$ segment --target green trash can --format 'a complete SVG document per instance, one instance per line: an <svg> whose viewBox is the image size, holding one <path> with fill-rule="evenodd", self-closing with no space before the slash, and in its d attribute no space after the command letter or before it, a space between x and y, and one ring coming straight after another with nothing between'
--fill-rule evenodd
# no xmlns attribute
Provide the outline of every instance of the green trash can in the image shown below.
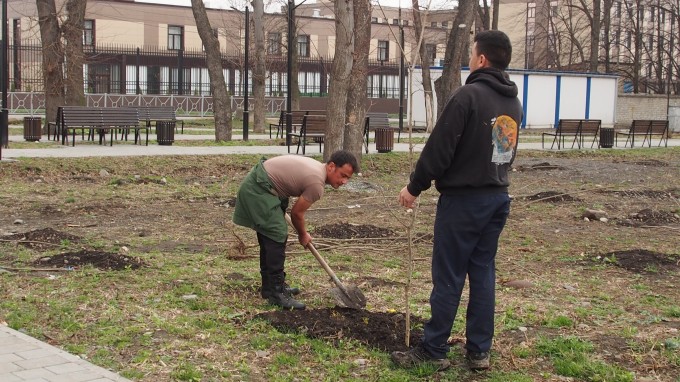
<svg viewBox="0 0 680 382"><path fill-rule="evenodd" d="M159 145L166 145L170 146L174 143L175 121L156 121L156 129L157 141Z"/></svg>
<svg viewBox="0 0 680 382"><path fill-rule="evenodd" d="M23 121L24 127L24 140L33 142L41 140L41 130L41 125L42 121L41 117L24 117Z"/></svg>
<svg viewBox="0 0 680 382"><path fill-rule="evenodd" d="M600 131L600 147L603 148L612 148L614 144L614 128L601 128Z"/></svg>

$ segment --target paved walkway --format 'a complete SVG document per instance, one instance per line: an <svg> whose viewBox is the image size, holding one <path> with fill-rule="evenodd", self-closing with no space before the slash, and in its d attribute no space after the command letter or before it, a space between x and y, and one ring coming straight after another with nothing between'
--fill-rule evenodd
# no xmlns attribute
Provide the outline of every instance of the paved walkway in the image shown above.
<svg viewBox="0 0 680 382"><path fill-rule="evenodd" d="M103 368L93 365L78 357L0 324L0 382L13 382L17 381L28 382L120 382L124 382L129 380Z"/></svg>
<svg viewBox="0 0 680 382"><path fill-rule="evenodd" d="M189 155L257 154L268 155L278 155L287 153L287 146L256 145L250 146L182 146L177 145L161 146L155 143L151 143L147 146L141 145L134 145L129 142L124 143L114 142L113 146L93 144L81 144L77 141L75 146L65 146L61 145L44 148L26 149L28 148L16 149L12 148L12 142L24 142L23 136L9 136L9 149L2 149L2 158L7 159L25 157L74 157L131 156ZM214 140L214 135L176 134L175 141L190 140ZM524 142L520 139L519 149L542 150L541 142ZM405 142L403 135L400 144L395 137L393 152L408 152L409 144ZM306 155L315 155L319 154L318 144L306 146ZM251 134L248 139L253 140L268 139L268 135L255 135ZM680 146L680 139L668 139L668 146ZM420 143L414 146L414 152L420 152L425 144ZM371 143L369 153L376 153L375 144ZM156 135L150 135L149 140L156 140ZM233 140L240 140L241 136L234 136ZM424 134L413 134L417 137L422 137ZM291 147L293 152L297 147ZM42 141L47 141L45 136ZM641 147L636 145L636 149Z"/></svg>

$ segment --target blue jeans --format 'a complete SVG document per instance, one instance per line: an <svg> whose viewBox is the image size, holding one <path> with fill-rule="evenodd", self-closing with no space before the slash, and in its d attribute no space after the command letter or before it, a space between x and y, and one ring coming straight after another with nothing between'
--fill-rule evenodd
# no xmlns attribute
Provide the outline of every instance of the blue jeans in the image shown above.
<svg viewBox="0 0 680 382"><path fill-rule="evenodd" d="M449 350L447 342L454 322L467 275L470 285L470 295L467 309L466 340L466 349L472 352L485 352L490 351L494 330L495 286L495 258L497 251L499 237L509 216L510 200L508 193L485 193L470 195L441 195L438 201L434 230L434 239L432 265L432 277L433 287L430 298L431 318L425 325L423 343L425 349L437 358L444 358Z"/></svg>

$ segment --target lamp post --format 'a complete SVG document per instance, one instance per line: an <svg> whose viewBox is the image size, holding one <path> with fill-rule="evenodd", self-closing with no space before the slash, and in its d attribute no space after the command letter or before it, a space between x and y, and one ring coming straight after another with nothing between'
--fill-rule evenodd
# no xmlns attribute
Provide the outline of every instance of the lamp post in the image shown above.
<svg viewBox="0 0 680 382"><path fill-rule="evenodd" d="M8 118L7 85L9 76L8 61L8 46L7 42L8 34L7 5L7 0L2 0L2 42L0 46L0 62L2 66L0 77L1 82L0 86L2 94L2 100L0 116L0 160L1 158L2 147L8 148Z"/></svg>
<svg viewBox="0 0 680 382"><path fill-rule="evenodd" d="M286 111L286 145L290 147L291 141L290 133L292 132L292 87L291 83L292 73L293 46L294 26L294 0L288 0L287 10L288 12L288 25L287 48L287 88Z"/></svg>
<svg viewBox="0 0 680 382"><path fill-rule="evenodd" d="M248 142L249 118L249 98L248 83L249 61L249 24L250 26L249 9L246 4L245 13L245 52L244 56L245 66L244 89L243 123L243 140Z"/></svg>
<svg viewBox="0 0 680 382"><path fill-rule="evenodd" d="M249 61L249 26L250 24L249 9L246 4L245 11L245 38L244 61L244 68L243 81L244 87L243 94L244 98L243 105L243 112L242 116L243 120L243 140L248 142L249 124L249 98L248 83ZM232 6L231 9L241 13L239 10Z"/></svg>

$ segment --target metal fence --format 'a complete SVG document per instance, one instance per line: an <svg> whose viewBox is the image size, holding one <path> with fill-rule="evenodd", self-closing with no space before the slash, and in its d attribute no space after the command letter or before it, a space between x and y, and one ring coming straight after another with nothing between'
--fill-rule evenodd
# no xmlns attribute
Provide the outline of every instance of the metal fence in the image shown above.
<svg viewBox="0 0 680 382"><path fill-rule="evenodd" d="M207 69L205 52L201 50L169 50L158 47L140 47L98 44L84 47L84 89L86 94L180 96L186 96L186 100L212 95ZM8 60L10 64L9 89L17 95L17 108L31 109L30 103L33 98L27 99L25 93L40 92L44 89L42 71L42 47L38 41L23 41L10 45ZM327 58L313 58L299 57L298 85L302 96L327 96L332 60ZM382 62L374 61L369 62L368 84L368 97L373 98L399 98L399 63L395 60ZM222 55L222 65L226 83L230 93L238 97L244 93L244 73L249 77L248 84L252 90L252 62L246 72L243 56ZM283 97L287 92L287 61L284 55L267 56L266 97ZM185 110L198 110L203 107L193 106Z"/></svg>

